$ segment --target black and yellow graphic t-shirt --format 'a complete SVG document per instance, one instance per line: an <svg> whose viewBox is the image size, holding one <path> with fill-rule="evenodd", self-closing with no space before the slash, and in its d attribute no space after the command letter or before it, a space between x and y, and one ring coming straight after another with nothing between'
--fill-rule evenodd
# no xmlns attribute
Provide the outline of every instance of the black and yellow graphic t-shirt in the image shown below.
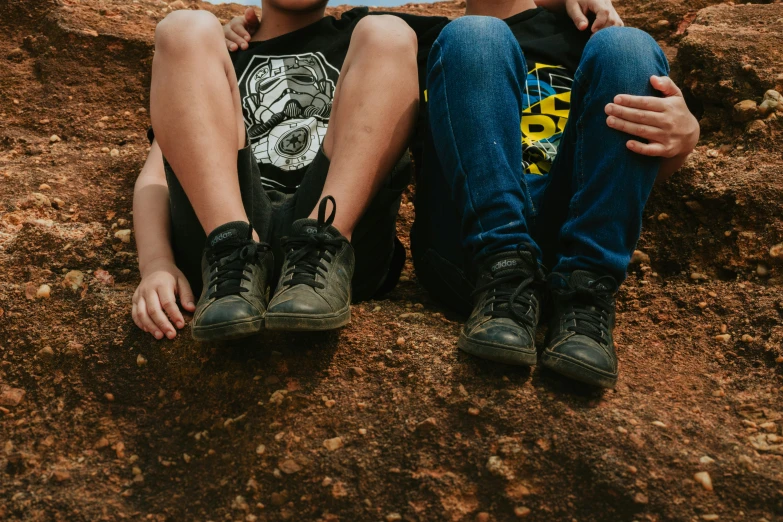
<svg viewBox="0 0 783 522"><path fill-rule="evenodd" d="M504 20L518 41L525 56L528 70L523 97L523 112L521 116L523 167L525 173L542 175L548 173L554 161L569 116L573 78L585 46L591 34L589 30L579 31L566 13L554 13L540 7L521 12ZM422 102L427 102L426 84L428 56L432 45L449 20L441 17L423 17L412 15L399 15L416 31L419 41L418 67ZM428 111L422 106L416 137L410 147L419 169L422 164L423 143L429 130Z"/></svg>
<svg viewBox="0 0 783 522"><path fill-rule="evenodd" d="M523 94L523 110L521 122L524 173L542 175L548 173L554 161L569 117L573 78L591 31L579 31L567 14L553 13L541 7L520 13L505 20L520 44L526 59L528 71Z"/></svg>

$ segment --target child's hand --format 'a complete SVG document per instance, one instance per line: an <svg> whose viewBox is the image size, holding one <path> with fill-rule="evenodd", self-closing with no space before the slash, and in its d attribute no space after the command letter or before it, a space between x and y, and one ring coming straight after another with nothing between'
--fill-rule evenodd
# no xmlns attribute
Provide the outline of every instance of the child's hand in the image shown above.
<svg viewBox="0 0 783 522"><path fill-rule="evenodd" d="M608 127L645 139L648 143L632 140L627 141L627 147L634 152L648 156L657 156L668 158L687 156L694 148L699 139L700 129L698 121L690 112L679 89L669 77L651 76L651 83L654 88L662 93L665 97L618 95L605 109Z"/></svg>
<svg viewBox="0 0 783 522"><path fill-rule="evenodd" d="M595 15L595 20L592 25L591 31L594 33L603 28L614 26L623 26L624 24L614 7L611 0L565 0L565 6L567 12L577 27L581 31L587 29L590 24L586 15L589 11Z"/></svg>
<svg viewBox="0 0 783 522"><path fill-rule="evenodd" d="M243 16L235 17L223 27L226 44L229 51L235 51L240 48L243 50L247 49L248 43L252 36L258 29L260 25L260 21L252 7L248 7Z"/></svg>
<svg viewBox="0 0 783 522"><path fill-rule="evenodd" d="M145 268L141 281L133 296L132 317L137 326L146 332L153 334L156 339L161 340L165 334L171 340L177 335L173 322L179 330L185 326L185 322L176 302L176 295L180 298L183 308L191 313L195 310L194 297L188 281L183 274L171 260L156 260L150 262Z"/></svg>

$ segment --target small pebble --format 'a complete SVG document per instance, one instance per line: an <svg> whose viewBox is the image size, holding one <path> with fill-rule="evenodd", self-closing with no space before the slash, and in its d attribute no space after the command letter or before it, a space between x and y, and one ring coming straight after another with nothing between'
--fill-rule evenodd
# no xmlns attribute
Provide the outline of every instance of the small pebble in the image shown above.
<svg viewBox="0 0 783 522"><path fill-rule="evenodd" d="M54 356L54 352L51 346L46 346L39 350L38 352L39 356L47 358Z"/></svg>
<svg viewBox="0 0 783 522"><path fill-rule="evenodd" d="M665 428L667 427L666 424L661 421L653 421L652 423L653 425L661 428Z"/></svg>
<svg viewBox="0 0 783 522"><path fill-rule="evenodd" d="M53 472L53 478L58 482L63 482L69 480L71 477L70 472L61 470L57 470Z"/></svg>
<svg viewBox="0 0 783 522"><path fill-rule="evenodd" d="M726 333L725 333L714 336L716 337L714 338L719 341L724 343L728 343L731 339L731 335Z"/></svg>
<svg viewBox="0 0 783 522"><path fill-rule="evenodd" d="M111 157L119 157L120 153L118 149L111 149L110 154Z"/></svg>
<svg viewBox="0 0 783 522"><path fill-rule="evenodd" d="M323 445L328 451L335 451L343 446L343 441L341 437L337 437L333 438L324 440Z"/></svg>
<svg viewBox="0 0 783 522"><path fill-rule="evenodd" d="M115 232L114 237L120 240L121 242L126 243L130 243L131 235L131 230L127 229L122 229L124 230L119 230Z"/></svg>
<svg viewBox="0 0 783 522"><path fill-rule="evenodd" d="M514 508L514 513L517 518L524 518L530 515L531 514L531 510L527 507L521 506Z"/></svg>
<svg viewBox="0 0 783 522"><path fill-rule="evenodd" d="M396 522L402 520L402 516L398 513L394 512L396 513L391 513L387 514L385 518L386 522Z"/></svg>
<svg viewBox="0 0 783 522"><path fill-rule="evenodd" d="M145 356L141 354L137 355L136 363L138 367L142 367L146 365L148 361L147 360Z"/></svg>
<svg viewBox="0 0 783 522"><path fill-rule="evenodd" d="M660 213L657 217L658 221L662 222L663 221L667 220L671 217L666 213Z"/></svg>
<svg viewBox="0 0 783 522"><path fill-rule="evenodd" d="M49 138L50 143L54 143L62 141L61 140L61 139L58 135L54 134Z"/></svg>
<svg viewBox="0 0 783 522"><path fill-rule="evenodd" d="M36 293L36 297L40 299L47 299L50 297L51 293L51 288L48 284L43 284L38 288Z"/></svg>
<svg viewBox="0 0 783 522"><path fill-rule="evenodd" d="M82 271L76 270L72 270L67 273L64 278L63 282L63 286L70 289L75 292L79 291L83 285L84 279L84 275Z"/></svg>
<svg viewBox="0 0 783 522"><path fill-rule="evenodd" d="M105 399L110 402L113 402L115 399L114 395L111 393L108 392L104 394Z"/></svg>
<svg viewBox="0 0 783 522"><path fill-rule="evenodd" d="M720 519L719 515L715 514L704 514L706 515L702 515L702 519L706 521L715 521Z"/></svg>
<svg viewBox="0 0 783 522"><path fill-rule="evenodd" d="M630 264L645 264L650 265L650 259L649 255L639 250L634 250L634 251L631 257Z"/></svg>
<svg viewBox="0 0 783 522"><path fill-rule="evenodd" d="M469 415L474 416L478 416L480 413L480 409L475 407L469 407L468 410Z"/></svg>
<svg viewBox="0 0 783 522"><path fill-rule="evenodd" d="M708 472L698 472L693 477L696 482L702 485L703 488L708 491L713 491L713 486L711 478Z"/></svg>
<svg viewBox="0 0 783 522"><path fill-rule="evenodd" d="M14 388L8 387L3 389L0 393L0 405L5 406L13 407L17 406L21 403L24 398L26 394L25 390L18 388Z"/></svg>
<svg viewBox="0 0 783 522"><path fill-rule="evenodd" d="M396 339L396 343L398 346L402 346L405 344L406 340L404 337L398 337L397 341Z"/></svg>
<svg viewBox="0 0 783 522"><path fill-rule="evenodd" d="M639 492L635 494L634 498L634 502L638 504L648 504L649 502L649 497L646 495L640 492Z"/></svg>
<svg viewBox="0 0 783 522"><path fill-rule="evenodd" d="M326 477L322 480L321 484L323 487L327 487L331 485L333 481L330 477Z"/></svg>
<svg viewBox="0 0 783 522"><path fill-rule="evenodd" d="M265 453L265 449L266 449L264 444L259 444L256 448L256 454L261 455Z"/></svg>
<svg viewBox="0 0 783 522"><path fill-rule="evenodd" d="M282 461L278 465L279 469L283 472L287 474L294 474L302 469L298 463L292 459L287 459Z"/></svg>
<svg viewBox="0 0 783 522"><path fill-rule="evenodd" d="M51 190L51 186L45 183L44 183L40 185L39 186L39 190L43 190L41 191L47 190Z"/></svg>
<svg viewBox="0 0 783 522"><path fill-rule="evenodd" d="M699 460L700 463L706 465L711 464L715 462L714 459L710 458L711 457L704 455L706 456L702 456Z"/></svg>
<svg viewBox="0 0 783 522"><path fill-rule="evenodd" d="M437 427L437 422L435 418L430 417L418 423L415 428L417 432L427 432L435 430Z"/></svg>
<svg viewBox="0 0 783 522"><path fill-rule="evenodd" d="M365 436L367 433L367 429L363 428L360 428L358 431L360 435Z"/></svg>
<svg viewBox="0 0 783 522"><path fill-rule="evenodd" d="M754 341L755 339L754 337L748 334L743 334L741 338L742 342L746 343L750 343Z"/></svg>
<svg viewBox="0 0 783 522"><path fill-rule="evenodd" d="M758 114L758 108L757 103L753 100L743 100L734 105L733 118L735 122L746 122L755 118Z"/></svg>

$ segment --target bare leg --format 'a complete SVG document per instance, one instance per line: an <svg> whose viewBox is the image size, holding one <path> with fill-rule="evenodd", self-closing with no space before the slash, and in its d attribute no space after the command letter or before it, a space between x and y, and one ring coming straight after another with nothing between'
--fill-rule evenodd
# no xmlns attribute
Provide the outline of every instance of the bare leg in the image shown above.
<svg viewBox="0 0 783 522"><path fill-rule="evenodd" d="M415 123L419 101L419 93L416 58L417 44L415 33L401 20L392 16L369 16L359 22L353 33L349 49L336 87L333 108L323 149L330 160L330 168L321 196L332 195L337 203L334 225L348 240L373 197L404 151ZM315 219L318 211L314 208L309 217Z"/></svg>
<svg viewBox="0 0 783 522"><path fill-rule="evenodd" d="M155 40L156 50L153 62L150 102L152 123L157 141L165 157L172 167L207 235L218 226L234 221L248 221L242 202L237 171L237 150L244 146L245 132L236 75L226 49L221 24L212 14L201 11L178 11L170 14L157 25Z"/></svg>

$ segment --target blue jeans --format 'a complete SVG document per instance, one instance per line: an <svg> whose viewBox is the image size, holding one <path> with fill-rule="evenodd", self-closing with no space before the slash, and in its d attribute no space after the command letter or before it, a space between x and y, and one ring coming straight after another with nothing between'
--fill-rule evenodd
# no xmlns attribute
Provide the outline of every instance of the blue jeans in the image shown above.
<svg viewBox="0 0 783 522"><path fill-rule="evenodd" d="M641 231L642 213L660 166L660 159L643 156L627 150L626 143L632 136L607 127L604 108L618 94L657 96L650 84L650 75L668 76L668 62L656 42L643 31L629 28L602 29L590 38L575 74L568 120L551 172L544 175L523 173L520 123L528 68L524 54L506 23L496 18L468 16L449 23L435 42L429 56L427 82L431 135L425 140L423 164L418 167L416 217L411 242L417 272L424 285L452 304L470 290L470 270L491 254L514 250L520 242L532 244L546 268L565 275L580 269L613 276L619 283L625 279L626 268Z"/></svg>

